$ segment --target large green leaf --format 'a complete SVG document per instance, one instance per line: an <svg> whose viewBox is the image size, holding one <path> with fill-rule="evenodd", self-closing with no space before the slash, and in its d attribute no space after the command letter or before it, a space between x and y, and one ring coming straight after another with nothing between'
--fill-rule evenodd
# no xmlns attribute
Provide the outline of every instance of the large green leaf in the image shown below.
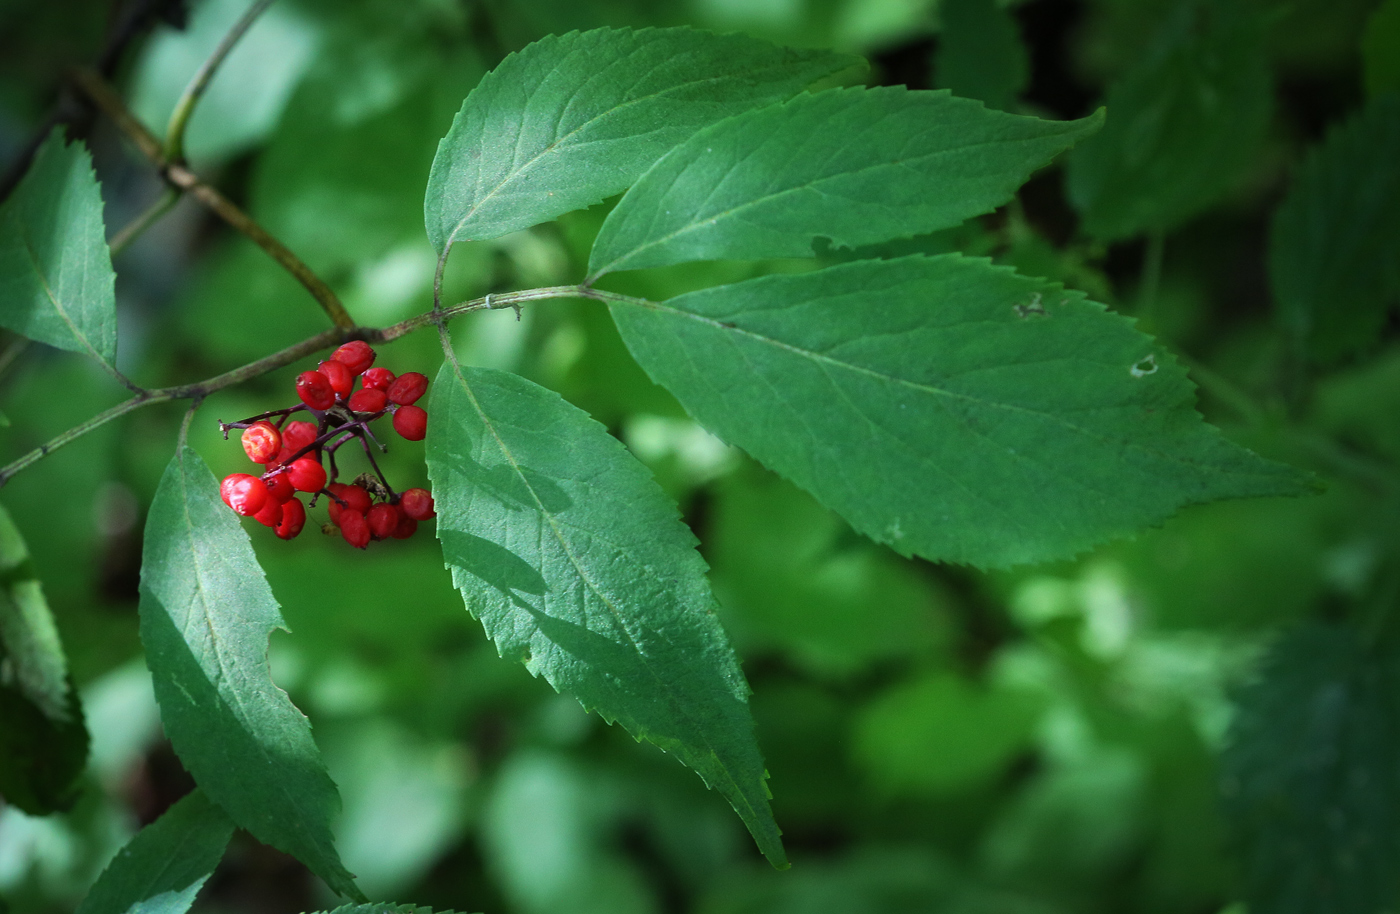
<svg viewBox="0 0 1400 914"><path fill-rule="evenodd" d="M196 896L220 861L233 831L233 824L222 810L196 789L167 810L160 818L137 834L117 855L107 867L78 908L76 914L182 914L190 908Z"/></svg>
<svg viewBox="0 0 1400 914"><path fill-rule="evenodd" d="M105 240L102 199L87 150L79 141L68 145L57 127L40 147L27 174L0 210L0 325L32 339L63 349L86 353L110 363L114 360L117 334L114 286L115 276Z"/></svg>
<svg viewBox="0 0 1400 914"><path fill-rule="evenodd" d="M1108 121L1103 131L1068 157L1068 189L1071 201L1082 214L1084 228L1097 239L1112 240L1147 231L1172 229L1216 203L1252 164L1270 117L1272 90L1260 23L1233 2L1201 3L1179 3L1152 50L1107 92Z"/></svg>
<svg viewBox="0 0 1400 914"><path fill-rule="evenodd" d="M1240 696L1240 707L1223 760L1223 795L1243 857L1247 900L1252 914L1328 914L1393 910L1400 896L1395 860L1400 858L1400 654L1393 643L1372 643L1356 628L1311 622L1285 635L1271 650L1257 681Z"/></svg>
<svg viewBox="0 0 1400 914"><path fill-rule="evenodd" d="M334 849L329 823L339 810L340 800L311 736L309 723L271 679L266 656L270 631L286 627L240 521L220 500L217 480L195 451L185 446L168 465L150 509L145 530L141 575L140 630L166 732L181 760L205 792L254 837L296 856L340 894L362 898Z"/></svg>
<svg viewBox="0 0 1400 914"><path fill-rule="evenodd" d="M427 459L438 507L438 530L448 568L467 605L505 657L516 659L608 720L676 755L729 800L773 864L786 865L779 832L769 809L764 770L747 702L748 688L720 624L693 537L650 474L602 426L552 392L510 373L445 364L434 386Z"/></svg>
<svg viewBox="0 0 1400 914"><path fill-rule="evenodd" d="M1388 307L1400 300L1400 167L1400 94L1392 93L1374 98L1362 112L1334 130L1306 159L1273 222L1269 272L1281 319L1292 332L1305 340L1316 357L1329 360L1373 342L1384 322Z"/></svg>
<svg viewBox="0 0 1400 914"><path fill-rule="evenodd" d="M659 306L617 302L611 309L628 346L644 368L710 430L804 487L865 534L904 553L983 566L1001 566L1068 556L1111 537L1159 522L1185 504L1226 497L1299 492L1303 474L1259 458L1226 440L1193 409L1193 389L1181 368L1127 320L1059 286L961 255L850 263L810 273L772 276L684 295Z"/></svg>
<svg viewBox="0 0 1400 914"><path fill-rule="evenodd" d="M939 7L942 28L934 64L935 85L962 97L980 99L991 107L1006 111L1029 84L1030 70L1029 56L1013 16L995 0L943 0Z"/></svg>
<svg viewBox="0 0 1400 914"><path fill-rule="evenodd" d="M9 802L34 815L46 814L67 806L74 793L74 782L86 765L88 738L80 703L72 687L57 629L25 542L6 510L0 505L0 793Z"/></svg>
<svg viewBox="0 0 1400 914"><path fill-rule="evenodd" d="M631 188L604 222L589 261L594 278L607 272L705 260L812 256L813 238L823 235L839 246L854 247L948 228L1004 203L1035 169L1100 126L1102 114L1072 122L1049 121L988 110L981 103L940 92L910 91L902 87L837 89L752 111L704 129L663 157Z"/></svg>
<svg viewBox="0 0 1400 914"><path fill-rule="evenodd" d="M604 29L546 37L504 60L471 92L438 149L427 188L425 215L429 238L441 255L456 241L488 239L535 225L621 192L661 155L701 127L753 107L788 98L816 80L856 64L856 59L826 51L786 49L740 35L717 36L689 28L640 30Z"/></svg>

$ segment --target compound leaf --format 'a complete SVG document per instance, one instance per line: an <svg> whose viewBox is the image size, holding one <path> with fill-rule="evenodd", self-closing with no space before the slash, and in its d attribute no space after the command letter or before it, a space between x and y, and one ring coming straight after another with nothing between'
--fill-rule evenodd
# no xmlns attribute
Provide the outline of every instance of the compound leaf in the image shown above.
<svg viewBox="0 0 1400 914"><path fill-rule="evenodd" d="M66 807L74 795L74 782L86 765L88 737L80 704L72 686L57 629L25 542L5 509L0 505L0 795L26 812L40 816Z"/></svg>
<svg viewBox="0 0 1400 914"><path fill-rule="evenodd" d="M951 227L1004 203L1036 168L1100 126L1102 114L1066 123L989 111L979 102L934 92L883 87L830 90L749 112L703 129L662 158L629 190L603 224L589 260L592 277L616 270L652 267L697 260L811 257L813 238L824 235L837 245L851 248Z"/></svg>
<svg viewBox="0 0 1400 914"><path fill-rule="evenodd" d="M160 818L137 834L109 864L78 908L76 914L182 914L192 906L196 896L222 858L234 826L226 814L197 788L167 810Z"/></svg>
<svg viewBox="0 0 1400 914"><path fill-rule="evenodd" d="M1373 99L1362 112L1331 132L1323 143L1308 156L1274 219L1271 236L1270 277L1281 320L1321 360L1331 360L1373 342L1382 327L1388 307L1400 299L1400 171L1394 164L1400 160L1400 94L1391 93Z"/></svg>
<svg viewBox="0 0 1400 914"><path fill-rule="evenodd" d="M481 621L503 657L519 659L559 690L575 694L583 705L678 757L727 798L776 867L787 863L769 806L764 771L747 702L748 688L720 624L694 539L654 479L602 426L552 392L510 373L445 364L434 386L434 423L428 431L428 464L437 500L438 528L446 562L469 610Z"/></svg>
<svg viewBox="0 0 1400 914"><path fill-rule="evenodd" d="M263 841L297 857L339 893L362 899L334 849L329 823L339 810L340 800L311 735L309 722L272 680L266 656L270 631L286 627L245 532L218 496L218 482L196 452L184 446L167 467L152 504L145 531L141 575L140 630L166 732L180 758L202 789L241 827Z"/></svg>
<svg viewBox="0 0 1400 914"><path fill-rule="evenodd" d="M1148 231L1169 231L1212 205L1235 184L1250 165L1268 124L1272 105L1272 87L1259 22L1229 3L1205 4L1182 3L1153 50L1109 90L1106 103L1110 115L1103 132L1075 150L1067 159L1068 191L1072 202L1082 215L1084 228L1097 239L1112 240Z"/></svg>
<svg viewBox="0 0 1400 914"><path fill-rule="evenodd" d="M680 296L662 305L623 301L610 306L625 341L645 370L711 431L799 484L865 534L906 554L991 567L1066 557L1114 536L1159 522L1185 504L1235 496L1296 493L1303 489L1304 474L1259 458L1225 439L1195 412L1192 386L1179 366L1127 320L1061 286L958 255L850 263L804 274L775 275Z"/></svg>
<svg viewBox="0 0 1400 914"><path fill-rule="evenodd" d="M441 255L456 241L489 239L544 222L622 191L661 155L699 128L743 110L790 97L814 81L854 65L857 59L827 51L786 49L740 35L719 36L686 28L641 30L603 29L546 37L507 58L470 93L438 149L428 183L425 214L429 238Z"/></svg>
<svg viewBox="0 0 1400 914"><path fill-rule="evenodd" d="M1356 628L1310 622L1285 635L1271 650L1256 682L1242 694L1231 737L1222 758L1224 806L1242 851L1248 909L1259 914L1303 914L1391 910L1400 898L1394 862L1400 852L1400 697L1400 654L1393 643L1370 644Z"/></svg>
<svg viewBox="0 0 1400 914"><path fill-rule="evenodd" d="M62 349L85 353L112 364L116 348L115 276L104 234L103 204L89 154L81 142L66 144L57 127L40 147L27 174L0 210L0 325L26 337Z"/></svg>

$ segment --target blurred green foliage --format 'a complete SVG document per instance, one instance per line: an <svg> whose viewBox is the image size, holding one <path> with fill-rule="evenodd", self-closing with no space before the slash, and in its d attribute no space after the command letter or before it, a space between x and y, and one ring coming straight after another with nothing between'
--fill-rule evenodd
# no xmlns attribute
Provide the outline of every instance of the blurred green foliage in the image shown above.
<svg viewBox="0 0 1400 914"><path fill-rule="evenodd" d="M1108 104L1104 134L1037 177L1002 211L935 235L882 246L882 256L961 249L1079 289L1133 317L1186 359L1207 417L1242 445L1320 474L1323 495L1206 505L1072 561L987 575L905 559L861 537L807 495L706 433L636 367L601 307L557 301L459 320L453 339L464 364L513 370L559 391L618 435L679 501L709 563L726 628L740 653L792 870L768 869L724 802L690 773L501 658L463 607L434 543L421 539L358 555L312 529L291 544L249 531L291 632L272 637L273 677L306 713L344 799L337 848L371 897L494 914L581 911L801 914L1109 914L1376 914L1400 899L1394 642L1400 587L1400 346L1393 233L1357 227L1355 207L1394 193L1399 165L1363 127L1393 145L1399 5L1393 0L1028 0L1012 4L925 0L480 0L282 0L248 35L190 127L191 160L328 279L361 322L384 325L425 308L434 258L420 220L429 164L464 94L508 53L547 33L602 26L694 25L873 57L872 82L944 85L1012 111L1073 118ZM43 818L0 806L0 911L69 912L118 848L191 786L163 742L135 631L141 530L184 412L169 404L102 428L22 473L0 492L43 583L92 735L89 767L72 810ZM123 368L151 386L208 377L320 330L325 320L300 288L247 242L182 206L116 260ZM43 122L64 66L90 61L100 43L107 5L0 0L0 159L5 166ZM76 355L38 348L0 359L0 453L12 459L121 399L123 390ZM445 279L449 298L577 280L611 201L549 225L458 248ZM119 81L152 127L160 128L185 77L242 2L202 0L184 32L164 25L122 63ZM238 835L195 911L299 912L333 907L330 895L302 868ZM189 442L219 476L246 464L215 424L280 404L308 361L208 399L194 419ZM158 193L145 168L105 126L90 135L113 232ZM612 289L661 297L797 266L772 262L684 265L612 280ZM438 340L420 332L383 349L393 369L437 364ZM1301 350L1289 323L1300 312L1343 341L1316 359ZM398 443L384 459L390 477L426 483L423 446ZM1329 275L1339 237L1328 225L1354 229L1363 267Z"/></svg>

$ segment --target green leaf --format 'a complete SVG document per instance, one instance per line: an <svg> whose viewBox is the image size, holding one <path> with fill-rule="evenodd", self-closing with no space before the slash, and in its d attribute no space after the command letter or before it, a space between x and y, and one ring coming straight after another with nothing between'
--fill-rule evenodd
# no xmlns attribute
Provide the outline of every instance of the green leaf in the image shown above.
<svg viewBox="0 0 1400 914"><path fill-rule="evenodd" d="M615 303L611 310L630 349L654 380L671 390L700 423L806 489L868 536L907 554L989 567L1069 556L1104 540L1159 522L1183 505L1226 497L1301 492L1305 475L1234 446L1200 419L1185 372L1127 320L1061 286L958 255L851 263L805 274L775 275L680 296L665 304Z"/></svg>
<svg viewBox="0 0 1400 914"><path fill-rule="evenodd" d="M1068 193L1088 233L1106 242L1144 232L1171 230L1216 203L1255 162L1255 153L1270 119L1272 86L1259 23L1230 4L1181 4L1150 52L1107 92L1108 121L1103 131L1068 157Z"/></svg>
<svg viewBox="0 0 1400 914"><path fill-rule="evenodd" d="M1274 219L1270 241L1270 275L1281 321L1322 361L1332 360L1372 343L1382 328L1388 309L1400 299L1400 168L1400 94L1393 93L1373 98L1361 112L1329 133L1325 141L1308 155Z"/></svg>
<svg viewBox="0 0 1400 914"><path fill-rule="evenodd" d="M78 908L76 914L182 914L190 908L196 896L222 858L234 826L226 814L197 788L167 810L160 818L137 834L109 864Z"/></svg>
<svg viewBox="0 0 1400 914"><path fill-rule="evenodd" d="M363 898L336 854L329 826L341 803L311 736L309 723L271 679L266 657L270 631L286 627L239 520L220 500L217 481L196 452L185 446L168 465L150 509L145 530L141 575L140 630L167 736L197 783L239 825L261 840L297 857L337 892L358 899Z"/></svg>
<svg viewBox="0 0 1400 914"><path fill-rule="evenodd" d="M621 192L664 153L701 127L750 108L788 98L815 81L856 64L856 59L826 51L786 49L740 35L717 36L689 28L641 30L603 29L544 38L503 61L468 96L438 150L428 182L425 215L429 239L441 255L456 241L489 239L547 221Z"/></svg>
<svg viewBox="0 0 1400 914"><path fill-rule="evenodd" d="M76 779L86 767L88 740L82 709L71 682L58 632L26 545L6 510L0 505L0 793L9 802L32 814L43 815L66 807L74 797Z"/></svg>
<svg viewBox="0 0 1400 914"><path fill-rule="evenodd" d="M1312 622L1291 631L1272 648L1256 683L1242 694L1230 742L1224 754L1222 784L1226 809L1243 852L1247 901L1251 914L1302 914L1391 910L1400 898L1394 863L1400 852L1400 698L1400 654L1393 643L1373 644L1353 627Z"/></svg>
<svg viewBox="0 0 1400 914"><path fill-rule="evenodd" d="M434 386L427 452L446 564L467 605L505 657L519 660L559 690L574 694L583 705L677 756L730 801L774 866L787 865L770 809L764 771L747 702L748 688L719 622L694 538L656 482L602 426L552 392L510 373L444 365Z"/></svg>
<svg viewBox="0 0 1400 914"><path fill-rule="evenodd" d="M1037 696L1028 692L973 684L952 673L938 673L882 692L859 716L852 746L856 758L884 790L902 795L943 797L988 781L1001 772L1017 753L1030 747L1041 708Z"/></svg>
<svg viewBox="0 0 1400 914"><path fill-rule="evenodd" d="M939 7L942 29L939 35L939 48L934 62L936 86L949 89L958 96L983 100L989 107L1007 110L1029 83L1030 71L1029 55L1021 38L1017 24L1011 13L995 0L943 0Z"/></svg>
<svg viewBox="0 0 1400 914"><path fill-rule="evenodd" d="M663 157L630 189L604 223L589 260L593 278L618 269L636 269L700 260L811 257L813 238L823 235L839 246L854 247L948 228L1006 202L1030 173L1100 126L1102 114L1071 122L1048 121L988 110L980 103L940 92L910 91L902 87L834 89L743 114L704 129Z"/></svg>
<svg viewBox="0 0 1400 914"><path fill-rule="evenodd" d="M1362 43L1366 91L1372 96L1387 92L1400 91L1400 0L1386 0L1375 11L1368 22Z"/></svg>
<svg viewBox="0 0 1400 914"><path fill-rule="evenodd" d="M117 335L113 270L104 232L102 199L88 152L81 142L65 144L61 129L55 128L39 149L27 174L0 210L0 325L34 340L66 350L87 353L110 364L115 357Z"/></svg>

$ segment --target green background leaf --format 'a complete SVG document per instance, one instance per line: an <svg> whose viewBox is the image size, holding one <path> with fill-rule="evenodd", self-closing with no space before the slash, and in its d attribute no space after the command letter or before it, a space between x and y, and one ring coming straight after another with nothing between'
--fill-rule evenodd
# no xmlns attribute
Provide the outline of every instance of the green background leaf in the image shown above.
<svg viewBox="0 0 1400 914"><path fill-rule="evenodd" d="M854 247L947 228L1004 203L1036 168L1099 127L1101 115L1065 123L992 112L977 102L940 92L917 92L898 87L835 89L739 115L703 130L667 154L631 188L604 222L589 261L594 278L604 273L701 260L811 257L814 237L827 237L835 246Z"/></svg>
<svg viewBox="0 0 1400 914"><path fill-rule="evenodd" d="M140 629L166 732L181 760L207 794L254 837L296 856L336 891L358 899L360 894L338 859L329 825L341 804L312 738L308 721L272 680L266 660L270 631L286 626L238 519L219 499L218 482L196 452L185 446L168 465L147 517L141 572Z"/></svg>
<svg viewBox="0 0 1400 914"><path fill-rule="evenodd" d="M0 210L0 325L32 339L63 349L86 353L111 364L115 357L117 337L114 287L115 277L104 235L103 204L89 154L82 142L66 143L59 127L42 144L23 180Z"/></svg>
<svg viewBox="0 0 1400 914"><path fill-rule="evenodd" d="M1084 229L1096 238L1110 241L1144 232L1171 230L1215 203L1234 186L1253 161L1272 111L1272 88L1259 22L1233 2L1178 4L1156 40L1135 66L1110 88L1106 100L1109 116L1103 131L1067 158L1069 200L1082 213Z"/></svg>
<svg viewBox="0 0 1400 914"><path fill-rule="evenodd" d="M1300 492L1303 474L1256 457L1226 440L1195 413L1192 388L1181 369L1128 322L1072 291L975 259L947 256L853 263L805 274L769 277L684 295L656 307L621 302L610 306L624 338L642 366L711 431L801 485L866 535L907 554L988 567L1064 557L1165 518L1183 505L1226 497Z"/></svg>
<svg viewBox="0 0 1400 914"><path fill-rule="evenodd" d="M0 505L0 794L9 802L32 814L44 814L66 807L72 800L76 780L86 766L88 741L81 705L71 682L57 628L25 542L5 508Z"/></svg>
<svg viewBox="0 0 1400 914"><path fill-rule="evenodd" d="M649 473L601 426L552 392L510 373L455 367L445 363L434 385L427 458L438 507L438 535L456 586L503 656L514 659L604 717L677 756L730 801L774 866L786 864L779 833L769 810L765 774L747 704L748 687L718 620L694 539Z"/></svg>
<svg viewBox="0 0 1400 914"><path fill-rule="evenodd" d="M429 179L425 209L429 239L441 254L456 241L494 238L591 205L625 189L654 161L698 128L749 108L787 98L819 79L855 65L856 59L827 51L786 49L739 35L718 36L692 29L600 30L543 38L506 60L483 79L466 100L439 148Z"/></svg>
<svg viewBox="0 0 1400 914"><path fill-rule="evenodd" d="M1273 646L1256 682L1240 695L1240 709L1222 763L1225 807L1242 848L1249 910L1258 914L1379 911L1393 907L1400 893L1394 862L1400 854L1400 699L1400 657L1393 642L1368 643L1354 627L1312 622L1290 631Z"/></svg>
<svg viewBox="0 0 1400 914"><path fill-rule="evenodd" d="M989 107L1008 110L1028 84L1030 73L1029 55L1021 39L1018 26L1011 13L995 0L944 0L938 7L942 28L939 34L939 47L934 62L934 84L962 97L983 100Z"/></svg>
<svg viewBox="0 0 1400 914"><path fill-rule="evenodd" d="M197 789L167 810L160 818L144 829L125 846L108 866L78 908L76 914L182 914L190 908L200 890L222 858L234 827L226 814Z"/></svg>
<svg viewBox="0 0 1400 914"><path fill-rule="evenodd" d="M1282 323L1320 360L1331 361L1372 343L1381 330L1388 310L1400 300L1400 167L1400 92L1374 98L1361 112L1332 131L1306 158L1273 221L1269 253L1270 279Z"/></svg>

